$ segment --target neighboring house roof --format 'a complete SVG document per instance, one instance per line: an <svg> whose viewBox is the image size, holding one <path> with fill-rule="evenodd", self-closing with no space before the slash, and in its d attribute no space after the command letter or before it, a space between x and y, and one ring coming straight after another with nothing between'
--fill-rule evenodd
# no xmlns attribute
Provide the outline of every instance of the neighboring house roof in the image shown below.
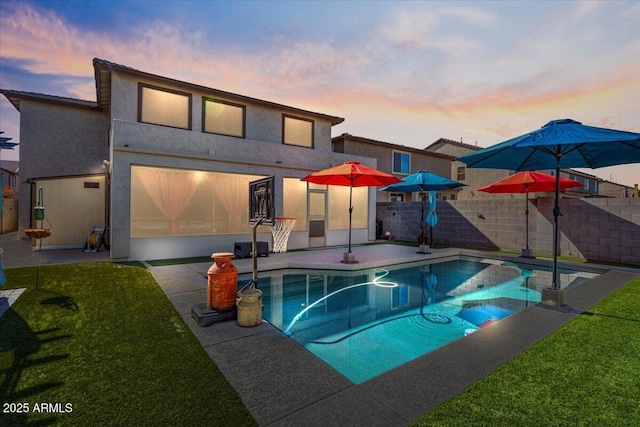
<svg viewBox="0 0 640 427"><path fill-rule="evenodd" d="M603 179L598 177L594 175L568 168L564 168L560 171L566 173L571 174L585 178L587 178L598 181L603 181Z"/></svg>
<svg viewBox="0 0 640 427"><path fill-rule="evenodd" d="M476 151L481 149L481 147L476 146L456 141L444 138L440 138L428 146L423 149L426 151L436 151L440 148L445 145L452 145L472 150Z"/></svg>
<svg viewBox="0 0 640 427"><path fill-rule="evenodd" d="M418 154L434 156L435 157L439 157L450 160L453 160L457 157L435 152L428 152L424 150L412 147L410 147L398 144L380 141L352 135L348 133L344 133L339 136L333 137L332 140L333 141L341 139L347 139L358 142L388 147L393 149L416 153Z"/></svg>
<svg viewBox="0 0 640 427"><path fill-rule="evenodd" d="M20 100L33 100L37 101L85 108L92 109L98 109L98 104L94 101L88 101L75 99L66 97L62 97L30 92L17 91L13 90L0 89L0 91L14 106L20 112Z"/></svg>
<svg viewBox="0 0 640 427"><path fill-rule="evenodd" d="M196 84L173 79L137 70L133 68L114 63L94 57L93 62L95 72L95 76L97 96L97 102L101 110L105 111L109 111L111 91L111 73L114 71L138 77L142 77L165 84L172 85L176 85L208 93L212 96L218 96L241 102L249 102L269 107L274 107L297 114L304 114L326 119L331 121L332 125L336 125L344 122L344 118L309 111L237 94Z"/></svg>
<svg viewBox="0 0 640 427"><path fill-rule="evenodd" d="M0 160L0 169L8 171L14 174L18 174L19 168L19 161L4 160Z"/></svg>

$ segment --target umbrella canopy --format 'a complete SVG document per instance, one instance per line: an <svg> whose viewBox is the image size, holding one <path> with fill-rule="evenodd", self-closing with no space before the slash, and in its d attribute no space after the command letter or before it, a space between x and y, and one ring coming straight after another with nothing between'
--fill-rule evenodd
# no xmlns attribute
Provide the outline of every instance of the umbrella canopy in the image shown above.
<svg viewBox="0 0 640 427"><path fill-rule="evenodd" d="M302 181L311 182L317 184L333 185L357 187L368 186L385 186L399 182L401 181L394 176L370 167L366 166L354 161L348 161L340 165L315 172L301 179Z"/></svg>
<svg viewBox="0 0 640 427"><path fill-rule="evenodd" d="M424 233L423 226L425 222L424 215L426 201L422 193L426 191L433 191L433 195L430 194L429 201L429 211L426 222L430 227L434 227L437 223L437 217L435 214L436 201L435 200L435 190L446 190L458 188L467 185L450 179L424 170L420 170L402 179L402 181L383 188L379 191L408 192L420 192L422 201L421 228L421 238Z"/></svg>
<svg viewBox="0 0 640 427"><path fill-rule="evenodd" d="M597 168L614 165L640 162L640 133L608 129L583 125L579 122L569 119L562 119L549 122L540 129L458 158L470 168L488 168L517 170L515 171L552 169L557 167L576 168Z"/></svg>
<svg viewBox="0 0 640 427"><path fill-rule="evenodd" d="M484 187L478 190L489 193L517 193L540 192L551 192L555 191L556 176L533 171L522 171ZM560 192L568 189L583 186L579 182L570 179L560 178Z"/></svg>
<svg viewBox="0 0 640 427"><path fill-rule="evenodd" d="M526 201L525 212L526 224L525 233L526 251L523 251L523 257L533 257L529 248L529 220L528 197L528 192L551 192L555 191L556 177L551 175L532 171L522 171L484 187L480 188L479 191L491 193L526 193ZM582 186L579 182L564 178L560 178L559 185L561 191L571 188Z"/></svg>
<svg viewBox="0 0 640 427"><path fill-rule="evenodd" d="M5 284L6 280L6 278L3 271L2 251L0 248L0 286L2 286Z"/></svg>
<svg viewBox="0 0 640 427"><path fill-rule="evenodd" d="M12 149L16 146L20 144L16 143L8 142L13 138L0 137L0 149ZM5 132L0 132L1 135Z"/></svg>
<svg viewBox="0 0 640 427"><path fill-rule="evenodd" d="M540 129L461 157L457 159L467 164L468 168L485 168L523 170L556 169L555 203L554 211L553 264L553 289L559 289L557 282L557 251L559 236L558 222L559 210L559 175L561 167L574 168L597 168L621 164L640 163L640 133L623 131L587 126L570 119L562 119L549 122Z"/></svg>
<svg viewBox="0 0 640 427"><path fill-rule="evenodd" d="M426 220L425 221L428 226L433 227L438 223L438 218L436 214L436 202L437 204L436 192L433 190L429 192L429 208Z"/></svg>
<svg viewBox="0 0 640 427"><path fill-rule="evenodd" d="M386 186L401 181L393 175L366 166L354 161L349 161L340 165L319 171L313 173L301 179L303 181L324 185L350 186L349 201L349 234L348 253L351 253L351 235L352 213L353 209L352 202L352 187L377 186Z"/></svg>
<svg viewBox="0 0 640 427"><path fill-rule="evenodd" d="M381 189L381 191L408 192L419 192L435 190L445 190L458 188L466 185L442 176L423 170L421 170L410 175L402 179L402 181L388 186Z"/></svg>

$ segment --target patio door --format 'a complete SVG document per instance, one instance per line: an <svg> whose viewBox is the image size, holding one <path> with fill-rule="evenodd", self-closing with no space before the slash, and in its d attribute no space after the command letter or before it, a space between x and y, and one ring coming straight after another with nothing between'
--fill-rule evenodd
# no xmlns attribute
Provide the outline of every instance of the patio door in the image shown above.
<svg viewBox="0 0 640 427"><path fill-rule="evenodd" d="M326 228L326 214L327 192L326 190L311 190L310 188L308 197L309 205L308 209L309 215L309 247L319 247L326 246L325 230Z"/></svg>

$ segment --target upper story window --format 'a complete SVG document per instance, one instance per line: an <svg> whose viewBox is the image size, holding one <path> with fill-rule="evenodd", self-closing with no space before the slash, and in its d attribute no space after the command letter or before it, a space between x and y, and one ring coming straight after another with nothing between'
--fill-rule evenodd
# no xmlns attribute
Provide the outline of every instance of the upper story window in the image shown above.
<svg viewBox="0 0 640 427"><path fill-rule="evenodd" d="M245 106L209 98L203 98L203 131L206 132L245 138Z"/></svg>
<svg viewBox="0 0 640 427"><path fill-rule="evenodd" d="M405 152L393 151L393 173L404 174L410 174L410 154Z"/></svg>
<svg viewBox="0 0 640 427"><path fill-rule="evenodd" d="M466 167L464 166L460 166L458 167L457 168L457 181L464 181L466 178Z"/></svg>
<svg viewBox="0 0 640 427"><path fill-rule="evenodd" d="M314 127L314 123L312 120L296 118L291 116L283 115L283 143L305 147L313 148Z"/></svg>
<svg viewBox="0 0 640 427"><path fill-rule="evenodd" d="M161 125L185 129L191 129L191 105L192 101L191 94L139 84L139 93L138 120L141 122Z"/></svg>

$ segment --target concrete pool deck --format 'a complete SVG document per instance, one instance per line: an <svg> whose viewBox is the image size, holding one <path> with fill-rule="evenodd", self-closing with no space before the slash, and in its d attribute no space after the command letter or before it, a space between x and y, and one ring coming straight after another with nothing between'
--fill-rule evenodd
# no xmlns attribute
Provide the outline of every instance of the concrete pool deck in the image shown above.
<svg viewBox="0 0 640 427"><path fill-rule="evenodd" d="M404 426L455 395L578 315L579 310L586 310L640 274L640 270L629 269L611 270L567 292L565 301L577 311L566 310L539 304L509 317L357 386L266 322L254 328L242 328L231 320L200 328L191 317L191 306L206 301L207 270L213 263L198 263L148 268L212 359L238 393L260 426L290 426L361 425ZM463 254L495 258L495 254L454 249L435 249L428 255L416 253L416 247L389 245L358 246L353 249L359 264L341 264L345 248L299 251L257 258L259 271L287 268L350 270L431 259L445 259ZM238 259L233 261L240 273L251 273L252 259ZM538 259L529 262L540 265L549 265L549 260ZM595 267L582 265L578 268L591 269Z"/></svg>
<svg viewBox="0 0 640 427"><path fill-rule="evenodd" d="M577 316L576 312L540 305L534 306L359 385L355 385L267 322L252 328L240 328L235 321L227 321L204 328L198 327L191 317L191 306L206 301L207 271L212 262L153 267L146 264L158 283L209 355L237 392L260 426L297 426L354 425L404 426L455 395L551 332ZM353 250L360 264L341 264L345 248L298 251L257 258L260 271L287 268L353 270L429 259L442 260L462 254L493 258L500 255L454 249L434 249L430 255L416 254L417 247L386 244L355 246ZM566 302L578 310L586 310L640 274L640 269L617 268L566 292ZM5 268L33 266L37 264L37 254L31 250L30 240L20 239L13 235L0 236ZM108 251L84 254L80 249L43 251L40 265L100 261L108 261ZM251 274L252 259L234 259L240 273ZM543 259L529 261L517 260L548 266L551 261ZM572 267L579 269L600 268L579 264Z"/></svg>

